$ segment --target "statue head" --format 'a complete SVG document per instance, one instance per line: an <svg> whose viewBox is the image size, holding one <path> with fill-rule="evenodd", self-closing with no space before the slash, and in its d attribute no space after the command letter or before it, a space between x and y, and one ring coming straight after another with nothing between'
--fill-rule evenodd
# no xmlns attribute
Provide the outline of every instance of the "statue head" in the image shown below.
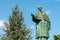
<svg viewBox="0 0 60 40"><path fill-rule="evenodd" d="M38 8L39 11L42 11L42 7L40 5Z"/></svg>

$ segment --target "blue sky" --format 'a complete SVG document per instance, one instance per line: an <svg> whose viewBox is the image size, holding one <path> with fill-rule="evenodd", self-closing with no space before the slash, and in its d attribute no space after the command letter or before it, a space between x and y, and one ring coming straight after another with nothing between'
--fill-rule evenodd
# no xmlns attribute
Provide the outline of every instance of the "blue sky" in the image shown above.
<svg viewBox="0 0 60 40"><path fill-rule="evenodd" d="M35 35L36 29L35 31L36 26L34 22L32 20L31 13L35 14L38 10L38 8L37 10L38 6L42 6L43 9L42 10L47 14L50 19L51 23L51 30L49 32L50 35L49 40L53 40L53 35L55 34L57 34L55 35L60 34L60 17L59 19L60 15L60 0L0 0L0 35L4 34L3 30L1 29L4 28L4 23L3 25L4 21L8 21L8 16L11 15L12 11L12 9L17 3L20 11L21 10L23 13L23 15L25 19L24 18L26 26L30 28L32 28L33 33L32 31L32 33L34 37L32 38L35 40Z"/></svg>

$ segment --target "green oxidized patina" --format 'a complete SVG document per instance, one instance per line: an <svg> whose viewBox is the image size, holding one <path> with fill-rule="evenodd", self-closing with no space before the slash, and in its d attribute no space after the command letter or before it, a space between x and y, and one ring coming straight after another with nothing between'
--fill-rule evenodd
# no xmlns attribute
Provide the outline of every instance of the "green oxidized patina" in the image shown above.
<svg viewBox="0 0 60 40"><path fill-rule="evenodd" d="M41 6L39 7L38 8L39 11L35 14L33 15L32 13L32 19L35 23L36 21L36 39L39 40L48 40L50 27L50 21L47 15L42 11L42 7Z"/></svg>

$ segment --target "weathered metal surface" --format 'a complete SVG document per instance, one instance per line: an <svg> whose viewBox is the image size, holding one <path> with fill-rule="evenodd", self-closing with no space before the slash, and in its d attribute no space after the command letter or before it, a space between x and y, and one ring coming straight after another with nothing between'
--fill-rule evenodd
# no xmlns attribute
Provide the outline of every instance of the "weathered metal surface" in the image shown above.
<svg viewBox="0 0 60 40"><path fill-rule="evenodd" d="M37 40L48 40L50 27L50 21L48 17L44 12L43 14L42 7L38 7L38 11L39 10L36 14L33 15L32 13L32 19L36 24L36 36Z"/></svg>

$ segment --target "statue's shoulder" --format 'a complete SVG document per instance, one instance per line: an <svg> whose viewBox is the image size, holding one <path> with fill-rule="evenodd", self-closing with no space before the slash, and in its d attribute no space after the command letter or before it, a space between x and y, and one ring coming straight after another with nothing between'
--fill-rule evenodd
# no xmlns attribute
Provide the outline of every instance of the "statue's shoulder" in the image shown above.
<svg viewBox="0 0 60 40"><path fill-rule="evenodd" d="M49 22L50 20L46 13L43 13L44 20Z"/></svg>

